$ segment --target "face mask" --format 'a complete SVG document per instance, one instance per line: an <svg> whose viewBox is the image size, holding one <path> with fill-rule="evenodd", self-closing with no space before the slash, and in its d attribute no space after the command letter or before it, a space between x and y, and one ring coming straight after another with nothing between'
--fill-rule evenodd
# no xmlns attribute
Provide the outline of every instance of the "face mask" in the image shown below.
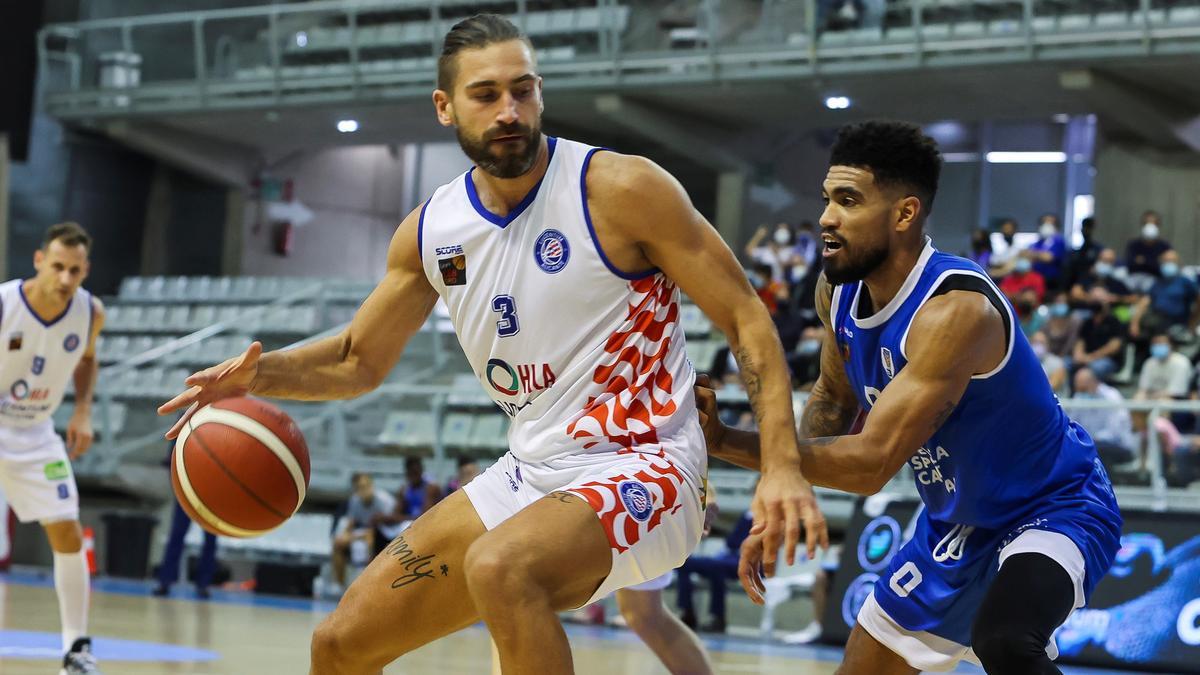
<svg viewBox="0 0 1200 675"><path fill-rule="evenodd" d="M754 289L758 290L762 289L764 285L764 281L761 275L756 273L752 273L748 275L750 283Z"/></svg>
<svg viewBox="0 0 1200 675"><path fill-rule="evenodd" d="M1018 260L1015 264L1015 271L1022 274L1026 273L1030 271L1032 266L1030 260L1022 258Z"/></svg>
<svg viewBox="0 0 1200 675"><path fill-rule="evenodd" d="M1106 262L1096 262L1095 269L1096 274L1102 277L1109 277L1113 272L1113 265Z"/></svg>
<svg viewBox="0 0 1200 675"><path fill-rule="evenodd" d="M820 350L821 344L820 340L814 339L805 339L800 342L797 347L797 353L804 355L809 355L817 353Z"/></svg>
<svg viewBox="0 0 1200 675"><path fill-rule="evenodd" d="M1098 393L1090 392L1078 392L1076 395L1077 398L1088 400L1094 400L1099 399Z"/></svg>
<svg viewBox="0 0 1200 675"><path fill-rule="evenodd" d="M1050 307L1052 316L1057 317L1066 317L1069 313L1069 306L1065 303L1055 303Z"/></svg>
<svg viewBox="0 0 1200 675"><path fill-rule="evenodd" d="M1170 345L1158 343L1151 346L1150 351L1152 357L1158 360L1165 360L1169 355L1171 351Z"/></svg>
<svg viewBox="0 0 1200 675"><path fill-rule="evenodd" d="M1179 272L1179 267L1177 263L1171 262L1164 262L1160 267L1162 275L1167 278L1175 277Z"/></svg>
<svg viewBox="0 0 1200 675"><path fill-rule="evenodd" d="M774 239L776 243L781 245L785 245L789 242L790 238L789 231L782 229L777 229L774 234Z"/></svg>
<svg viewBox="0 0 1200 675"><path fill-rule="evenodd" d="M807 266L803 265L794 265L791 269L792 280L799 281L805 278L808 270Z"/></svg>
<svg viewBox="0 0 1200 675"><path fill-rule="evenodd" d="M1047 352L1047 345L1040 343L1035 343L1031 345L1034 353L1039 359L1043 358Z"/></svg>
<svg viewBox="0 0 1200 675"><path fill-rule="evenodd" d="M1147 223L1142 228L1142 235L1145 239L1152 240L1157 239L1159 235L1159 229L1158 225L1151 223Z"/></svg>
<svg viewBox="0 0 1200 675"><path fill-rule="evenodd" d="M1056 229L1054 225L1048 223L1041 225L1039 231L1040 237L1047 239L1052 237L1056 234Z"/></svg>

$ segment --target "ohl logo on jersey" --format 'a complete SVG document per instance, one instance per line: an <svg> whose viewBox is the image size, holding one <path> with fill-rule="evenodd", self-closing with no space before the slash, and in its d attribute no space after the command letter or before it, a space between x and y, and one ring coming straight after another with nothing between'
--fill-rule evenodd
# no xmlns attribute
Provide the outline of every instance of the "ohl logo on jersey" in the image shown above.
<svg viewBox="0 0 1200 675"><path fill-rule="evenodd" d="M555 383L556 377L549 364L519 364L516 369L501 359L490 359L487 364L486 375L489 384L499 393L508 396L515 396L519 394L530 394L547 389Z"/></svg>
<svg viewBox="0 0 1200 675"><path fill-rule="evenodd" d="M547 229L538 236L534 246L534 255L535 261L540 268L547 273L554 274L562 270L569 261L570 253L570 248L567 238L560 232L553 229Z"/></svg>
<svg viewBox="0 0 1200 675"><path fill-rule="evenodd" d="M15 381L10 388L10 394L13 399L20 401L28 399L32 401L39 401L49 398L49 389L43 388L31 389L24 379Z"/></svg>

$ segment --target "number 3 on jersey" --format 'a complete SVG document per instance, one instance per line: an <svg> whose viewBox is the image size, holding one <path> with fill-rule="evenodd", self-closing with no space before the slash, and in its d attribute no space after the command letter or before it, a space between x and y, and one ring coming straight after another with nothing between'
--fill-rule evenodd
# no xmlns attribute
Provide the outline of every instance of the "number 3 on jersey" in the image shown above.
<svg viewBox="0 0 1200 675"><path fill-rule="evenodd" d="M492 308L494 312L498 312L501 318L497 322L497 332L500 337L509 337L518 333L520 328L517 316L516 305L514 298L508 295L500 295L493 298L492 303Z"/></svg>

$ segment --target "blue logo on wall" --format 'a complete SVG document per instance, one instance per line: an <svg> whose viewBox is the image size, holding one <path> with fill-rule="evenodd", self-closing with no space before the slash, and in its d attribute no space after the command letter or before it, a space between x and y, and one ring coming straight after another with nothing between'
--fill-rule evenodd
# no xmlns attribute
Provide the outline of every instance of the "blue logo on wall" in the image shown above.
<svg viewBox="0 0 1200 675"><path fill-rule="evenodd" d="M862 568L872 572L878 572L886 566L900 546L901 530L898 522L890 516L885 515L874 519L863 530L858 543L858 559Z"/></svg>
<svg viewBox="0 0 1200 675"><path fill-rule="evenodd" d="M626 509L635 520L642 522L648 520L653 510L653 503L650 493L642 483L634 481L622 481L618 487L618 492Z"/></svg>
<svg viewBox="0 0 1200 675"><path fill-rule="evenodd" d="M856 617L879 578L876 574L867 572L859 576L852 581L843 597L842 610L843 619L848 627L853 627L856 623Z"/></svg>
<svg viewBox="0 0 1200 675"><path fill-rule="evenodd" d="M80 344L80 338L78 334L72 333L64 338L63 347L68 353L76 350Z"/></svg>
<svg viewBox="0 0 1200 675"><path fill-rule="evenodd" d="M535 261L542 270L551 274L557 273L565 267L570 258L570 246L565 236L559 231L552 229L547 229L538 236L534 248L534 255Z"/></svg>

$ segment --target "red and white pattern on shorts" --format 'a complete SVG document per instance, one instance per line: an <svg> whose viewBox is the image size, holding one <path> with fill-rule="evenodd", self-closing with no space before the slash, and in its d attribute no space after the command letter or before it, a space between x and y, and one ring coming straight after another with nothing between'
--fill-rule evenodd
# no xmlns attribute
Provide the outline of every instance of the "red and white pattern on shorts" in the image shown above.
<svg viewBox="0 0 1200 675"><path fill-rule="evenodd" d="M660 525L664 515L673 515L682 508L681 493L689 488L681 472L663 454L651 455L642 453L648 460L647 466L630 476L623 473L567 489L588 502L597 513L608 537L610 545L617 553L623 553ZM627 482L640 483L650 494L652 505L651 513L643 520L639 520L630 512L619 491L622 484Z"/></svg>
<svg viewBox="0 0 1200 675"><path fill-rule="evenodd" d="M609 337L604 349L607 358L593 371L593 382L604 387L603 393L588 398L581 416L568 426L567 432L575 439L590 439L582 446L587 450L605 439L629 453L637 445L658 443L658 427L679 410L674 395L676 377L665 362L673 346L680 349L683 343L672 339L678 327L680 313L675 285L661 273L630 282L631 298L625 323Z"/></svg>

